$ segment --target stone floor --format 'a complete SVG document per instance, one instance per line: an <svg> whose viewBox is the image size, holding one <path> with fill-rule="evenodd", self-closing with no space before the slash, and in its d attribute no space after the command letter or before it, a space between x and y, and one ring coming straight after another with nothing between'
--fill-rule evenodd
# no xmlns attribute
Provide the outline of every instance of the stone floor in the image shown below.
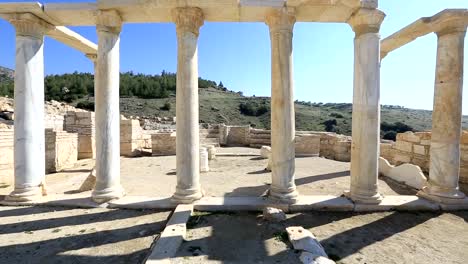
<svg viewBox="0 0 468 264"><path fill-rule="evenodd" d="M219 156L214 160L210 161L210 172L201 174L201 183L207 196L260 196L268 190L271 179L271 173L264 171L267 161L257 156ZM175 190L176 180L175 170L176 166L175 156L158 157L121 158L121 181L128 195L157 196L171 196ZM296 182L299 192L304 195L317 195L326 194L340 196L344 190L349 189L350 175L349 169L350 163L346 162L341 162L315 157L307 157L303 158L296 158ZM84 180L94 165L94 160L81 161L77 166L60 173L47 175L47 182L49 193L54 194L73 193ZM416 194L414 190L405 187L386 178L381 178L379 182L379 188L382 194L393 195L399 194L406 195ZM220 152L232 154L259 154L259 149L243 148L221 148ZM11 191L11 187L0 189L0 195L6 195Z"/></svg>
<svg viewBox="0 0 468 264"><path fill-rule="evenodd" d="M265 223L258 214L248 213L222 214L208 214L196 212L189 222L187 240L180 249L173 263L297 263L297 254L284 239L284 227L294 225L300 225L311 230L324 245L329 255L340 263L467 263L468 211L446 213L434 212L387 212L366 214L329 212L311 212L288 215L288 220L280 224ZM140 263L148 253L153 240L163 229L170 212L130 210L113 210L100 208L88 209L76 209L57 207L16 207L0 206L0 263L100 263ZM229 155L221 156L210 162L211 172L201 174L201 182L208 196L259 196L267 191L271 173L263 171L267 161L251 154L258 154L258 149L240 148L219 149ZM122 183L128 195L159 196L171 196L175 188L176 181L174 156L162 157L121 158L121 173ZM341 195L343 191L349 188L349 163L309 157L296 159L296 182L299 192L305 195ZM94 165L94 160L84 160L69 170L47 176L48 191L52 194L74 194ZM414 194L416 191L382 177L379 181L379 190L385 195ZM0 188L0 196L9 194L11 187ZM467 193L466 184L461 187ZM90 196L89 192L82 195Z"/></svg>

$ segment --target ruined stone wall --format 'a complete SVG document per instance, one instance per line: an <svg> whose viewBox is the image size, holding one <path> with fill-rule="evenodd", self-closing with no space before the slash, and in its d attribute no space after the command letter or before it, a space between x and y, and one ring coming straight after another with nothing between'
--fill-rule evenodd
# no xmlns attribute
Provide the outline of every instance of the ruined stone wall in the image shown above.
<svg viewBox="0 0 468 264"><path fill-rule="evenodd" d="M120 154L123 156L130 156L130 157L139 155L145 148L151 148L151 135L143 133L143 129L140 126L139 120L120 120Z"/></svg>
<svg viewBox="0 0 468 264"><path fill-rule="evenodd" d="M44 124L46 129L52 129L57 131L61 131L64 130L64 125L65 119L63 115L45 115L45 120L44 118L45 123Z"/></svg>
<svg viewBox="0 0 468 264"><path fill-rule="evenodd" d="M176 133L174 132L160 132L151 135L152 149L152 155L160 156L169 155L175 155L176 153Z"/></svg>
<svg viewBox="0 0 468 264"><path fill-rule="evenodd" d="M249 146L250 144L249 137L250 139L250 126L232 126L220 125L219 130L219 138L220 144L228 146Z"/></svg>
<svg viewBox="0 0 468 264"><path fill-rule="evenodd" d="M0 186L5 185L9 185L13 184L14 174L14 153L13 149L14 145L14 129L0 129Z"/></svg>
<svg viewBox="0 0 468 264"><path fill-rule="evenodd" d="M410 163L419 166L425 173L429 173L430 163L430 152L431 132L408 132L397 134L396 142L381 143L380 147L381 151L381 156L389 161L392 165L399 165L405 163ZM461 156L460 165L460 182L468 183L468 132L464 131L462 135L460 149Z"/></svg>
<svg viewBox="0 0 468 264"><path fill-rule="evenodd" d="M95 158L96 154L95 145L95 116L93 112L80 112L68 111L65 117L64 130L71 133L78 133L78 159Z"/></svg>
<svg viewBox="0 0 468 264"><path fill-rule="evenodd" d="M55 131L52 129L46 129L45 134L45 139L46 173L57 172L67 168L73 167L77 161L78 157L78 134L74 133L69 133L65 131Z"/></svg>
<svg viewBox="0 0 468 264"><path fill-rule="evenodd" d="M351 137L327 132L303 131L296 131L296 152L302 154L307 153L311 154L319 150L319 155L326 158L340 161L349 162L351 157ZM250 147L259 147L271 144L271 130L251 129L249 142ZM307 141L310 142L308 146L303 144ZM318 137L320 141L319 145L317 145ZM307 136L310 138L299 138Z"/></svg>

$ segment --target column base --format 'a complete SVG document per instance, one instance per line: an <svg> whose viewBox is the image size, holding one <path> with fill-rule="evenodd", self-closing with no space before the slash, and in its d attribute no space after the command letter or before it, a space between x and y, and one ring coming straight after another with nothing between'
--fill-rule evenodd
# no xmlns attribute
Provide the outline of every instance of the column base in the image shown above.
<svg viewBox="0 0 468 264"><path fill-rule="evenodd" d="M431 185L429 186L425 186L422 190L417 193L417 196L433 201L440 203L449 205L454 204L462 204L466 203L466 195L462 192L457 189L453 188L445 188L437 186Z"/></svg>
<svg viewBox="0 0 468 264"><path fill-rule="evenodd" d="M29 202L36 201L41 199L46 195L45 190L42 186L35 186L33 187L19 188L15 188L15 190L5 197L5 201L10 202L20 203L23 202Z"/></svg>
<svg viewBox="0 0 468 264"><path fill-rule="evenodd" d="M199 188L189 189L184 189L176 188L176 192L174 194L171 198L171 201L176 204L190 204L200 199L204 196L204 191Z"/></svg>
<svg viewBox="0 0 468 264"><path fill-rule="evenodd" d="M356 203L367 204L378 204L382 202L383 198L381 194L379 193L378 193L371 195L362 194L358 193L354 193L350 191L345 191L344 194L344 196L350 199L354 202Z"/></svg>
<svg viewBox="0 0 468 264"><path fill-rule="evenodd" d="M271 186L269 191L268 198L274 202L292 204L296 203L298 200L299 193L297 192L296 188L284 189L280 189L276 187Z"/></svg>
<svg viewBox="0 0 468 264"><path fill-rule="evenodd" d="M118 199L124 196L125 192L121 185L101 190L93 190L92 195L92 200L96 202L97 203L103 203L107 202L111 200Z"/></svg>

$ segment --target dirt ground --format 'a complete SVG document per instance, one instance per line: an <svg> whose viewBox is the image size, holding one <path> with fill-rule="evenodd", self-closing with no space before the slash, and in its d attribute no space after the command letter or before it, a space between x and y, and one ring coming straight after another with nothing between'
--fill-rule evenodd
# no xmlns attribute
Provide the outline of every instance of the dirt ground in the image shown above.
<svg viewBox="0 0 468 264"><path fill-rule="evenodd" d="M202 186L207 196L260 196L268 190L271 179L271 173L264 170L268 160L253 156L230 157L220 156L210 162L210 172L201 174L200 179ZM121 181L127 195L161 196L170 196L174 193L176 184L176 176L175 172L176 164L175 156L158 157L121 158ZM296 158L296 183L299 193L305 195L341 195L344 190L348 190L350 185L350 162L341 162L315 157L306 157L304 158ZM78 189L94 165L93 159L83 162L72 168L59 173L47 175L47 182L49 193L54 194L72 193ZM410 189L384 177L379 180L379 189L383 195L394 195L398 194L407 195L416 194L414 190ZM220 148L218 152L241 153L259 153L259 149L243 148ZM13 188L12 187L0 189L0 195L7 195Z"/></svg>
<svg viewBox="0 0 468 264"><path fill-rule="evenodd" d="M158 212L150 210L141 211L135 210L112 210L99 208L95 209L76 209L57 207L16 207L0 206L0 263L28 263L49 264L62 263L66 264L77 263L95 264L140 263L145 259L155 238L163 230L170 212Z"/></svg>
<svg viewBox="0 0 468 264"><path fill-rule="evenodd" d="M280 223L265 222L260 215L244 213L234 214L199 214L191 218L186 240L181 247L172 263L183 264L206 263L244 264L251 263L301 263L298 258L300 253L292 249L284 231L287 226L302 226L310 230L320 241L331 258L339 263L346 264L364 263L371 264L425 264L429 263L464 264L468 258L468 211L450 213L392 212L361 214L351 213L313 212L288 215L287 221Z"/></svg>

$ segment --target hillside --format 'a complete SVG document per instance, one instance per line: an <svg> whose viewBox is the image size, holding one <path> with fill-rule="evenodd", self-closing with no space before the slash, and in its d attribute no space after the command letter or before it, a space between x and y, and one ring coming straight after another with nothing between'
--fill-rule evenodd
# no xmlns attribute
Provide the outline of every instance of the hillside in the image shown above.
<svg viewBox="0 0 468 264"><path fill-rule="evenodd" d="M245 125L250 124L258 128L270 128L270 113L269 109L270 101L270 97L245 97L238 93L224 91L215 88L199 89L200 111L200 122L207 123L223 123L233 125ZM343 103L313 104L305 104L297 101L295 105L296 115L296 130L308 130L325 131L327 127L323 124L329 120L336 120L336 125L332 126L335 132L348 135L351 135L351 123L352 105ZM164 99L144 99L132 97L121 97L120 102L121 112L125 115L129 116L150 117L168 117L175 116L175 96ZM431 119L432 111L411 109L392 106L383 106L381 114L382 123L394 124L400 122L412 127L416 131L431 130ZM250 116L241 113L240 105L244 103L252 103L260 106L264 105L268 106L268 111L257 116ZM468 116L463 116L463 127L468 129ZM93 101L93 97L90 97L85 100ZM162 110L166 109L169 103L169 110Z"/></svg>
<svg viewBox="0 0 468 264"><path fill-rule="evenodd" d="M205 123L223 123L231 125L251 125L258 128L270 128L270 97L245 97L239 92L231 91L213 81L199 78L200 122ZM127 73L122 75L122 85L126 92L121 94L120 106L122 114L127 116L154 117L175 116L175 75L164 72L160 75L146 75ZM348 103L313 103L296 101L295 107L296 113L296 130L331 131L347 135L351 135L351 123L352 105ZM94 98L86 91L93 91L91 74L74 73L63 75L54 75L46 77L46 98L60 100L56 96L63 94L62 90L67 89L68 96L63 99L80 108L92 110ZM411 109L395 106L382 106L381 118L382 124L382 136L391 131L398 132L409 130L422 131L431 129L431 117L432 111ZM14 71L0 66L0 96L5 95L12 96L13 79ZM463 116L463 127L468 129L468 116ZM144 95L136 97L134 93L140 93ZM159 91L164 91L164 95Z"/></svg>

